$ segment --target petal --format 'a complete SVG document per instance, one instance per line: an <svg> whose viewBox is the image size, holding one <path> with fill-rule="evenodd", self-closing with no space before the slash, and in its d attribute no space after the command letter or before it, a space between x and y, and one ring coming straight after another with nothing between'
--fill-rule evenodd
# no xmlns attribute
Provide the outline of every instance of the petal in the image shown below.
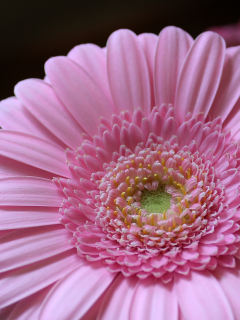
<svg viewBox="0 0 240 320"><path fill-rule="evenodd" d="M211 115L211 119L214 119L221 115L222 122L224 122L230 112L238 99L240 95L240 48L238 47L227 48L224 64L223 71L219 87L209 113Z"/></svg>
<svg viewBox="0 0 240 320"><path fill-rule="evenodd" d="M123 320L128 319L129 311L136 284L140 280L133 276L129 278L124 277L122 274L119 274L113 282L107 291L98 314L97 320L105 320L114 319Z"/></svg>
<svg viewBox="0 0 240 320"><path fill-rule="evenodd" d="M53 183L51 180L41 178L31 177L12 177L0 179L0 206L37 206L56 207L60 207L63 198L62 194Z"/></svg>
<svg viewBox="0 0 240 320"><path fill-rule="evenodd" d="M240 133L239 132L240 112L240 98L239 98L231 111L224 122L223 125L224 130L228 131L229 130L231 131L231 135L233 136ZM238 136L238 139L234 139L235 141L239 141L240 140Z"/></svg>
<svg viewBox="0 0 240 320"><path fill-rule="evenodd" d="M68 242L70 239L72 234L66 229L61 225L59 226L51 226L39 227L14 231L0 238L0 252L1 256L0 267L0 272L6 271L45 259L71 249L72 247Z"/></svg>
<svg viewBox="0 0 240 320"><path fill-rule="evenodd" d="M163 285L162 282L158 281L153 277L148 277L147 279L139 281L136 287L131 305L130 314L129 320L136 320L134 319L143 320L147 319L150 320L154 320L156 319L161 320L166 319L166 314L168 319L174 320L178 320L178 306L177 299L173 287L173 283Z"/></svg>
<svg viewBox="0 0 240 320"><path fill-rule="evenodd" d="M45 65L46 72L56 93L70 112L83 128L92 136L97 133L97 127L99 124L99 118L102 116L110 119L113 112L111 104L97 84L84 69L68 58L64 57L56 57L48 60Z"/></svg>
<svg viewBox="0 0 240 320"><path fill-rule="evenodd" d="M151 98L148 69L145 56L142 48L135 34L128 30L118 30L109 37L107 45L107 66L109 83L114 103L116 107L117 113L119 113L123 110L128 110L133 114L134 109L140 107L146 116L150 113Z"/></svg>
<svg viewBox="0 0 240 320"><path fill-rule="evenodd" d="M188 276L181 276L175 273L175 284L178 297L179 304L182 314L183 312L184 319L189 320L215 319L222 320L234 320L231 308L227 299L220 285L214 276L213 277L209 271L196 272L192 271Z"/></svg>
<svg viewBox="0 0 240 320"><path fill-rule="evenodd" d="M146 58L149 74L150 83L151 97L151 107L153 107L157 104L155 103L154 88L153 78L154 72L154 62L156 46L158 38L155 34L148 33L144 33L139 35L138 34L138 39L141 44L142 47Z"/></svg>
<svg viewBox="0 0 240 320"><path fill-rule="evenodd" d="M240 284L240 266L238 261L237 266L238 267L232 270L228 268L227 269L225 268L219 267L215 270L212 272L218 281L221 287L228 299L229 303L231 306L235 316L235 319L239 319L239 306Z"/></svg>
<svg viewBox="0 0 240 320"><path fill-rule="evenodd" d="M12 311L8 319L6 320L21 320L38 319L39 314L41 305L52 286L51 284L50 286L26 298L18 303Z"/></svg>
<svg viewBox="0 0 240 320"><path fill-rule="evenodd" d="M79 320L91 307L104 292L114 279L115 275L111 274L105 267L101 267L103 263L93 263L91 264L84 264L80 267L75 269L55 285L48 296L48 298L42 308L39 320L46 320L50 314L51 316L51 320L70 320Z"/></svg>
<svg viewBox="0 0 240 320"><path fill-rule="evenodd" d="M30 79L19 82L16 86L14 91L16 95L19 99L31 113L37 119L51 132L60 140L69 147L73 149L80 146L83 139L81 135L84 131L81 127L73 117L68 111L59 99L53 90L51 86L47 84L40 80Z"/></svg>
<svg viewBox="0 0 240 320"><path fill-rule="evenodd" d="M0 125L3 129L7 130L18 131L34 135L40 138L47 140L60 146L64 148L66 146L45 127L25 108L19 100L14 97L10 97L10 98L0 101Z"/></svg>
<svg viewBox="0 0 240 320"><path fill-rule="evenodd" d="M154 77L155 87L155 92L156 102L157 106L161 106L164 103L168 104L170 103L174 105L176 92L177 84L182 67L186 56L189 49L193 42L192 37L182 29L170 26L170 27L165 28L160 32L156 50L155 59L155 73Z"/></svg>
<svg viewBox="0 0 240 320"><path fill-rule="evenodd" d="M58 175L67 177L71 177L70 173L66 164L65 165L66 157L64 151L61 147L47 141L28 134L17 132L12 131L0 130L0 154L9 158L25 163L34 167L54 173Z"/></svg>
<svg viewBox="0 0 240 320"><path fill-rule="evenodd" d="M216 93L220 80L222 72L225 54L225 43L223 39L215 33L209 32L205 32L199 36L191 47L186 58L178 81L176 97L176 106L177 112L181 120L183 121L186 114L190 111L194 116L200 112L204 112L205 116L206 117Z"/></svg>
<svg viewBox="0 0 240 320"><path fill-rule="evenodd" d="M106 61L106 55L101 48L94 44L83 44L73 48L67 55L70 59L74 61L87 71L87 72L94 80L101 89L105 95L112 103L112 99L108 82L107 74Z"/></svg>
<svg viewBox="0 0 240 320"><path fill-rule="evenodd" d="M59 219L61 216L58 208L34 207L1 207L0 212L0 230L20 229L24 228L50 225L59 224Z"/></svg>
<svg viewBox="0 0 240 320"><path fill-rule="evenodd" d="M1 308L11 304L24 298L44 288L60 279L77 267L81 265L82 261L76 253L76 249L73 249L66 252L60 254L56 256L43 260L22 268L4 273L0 277L0 286L1 288L0 305Z"/></svg>

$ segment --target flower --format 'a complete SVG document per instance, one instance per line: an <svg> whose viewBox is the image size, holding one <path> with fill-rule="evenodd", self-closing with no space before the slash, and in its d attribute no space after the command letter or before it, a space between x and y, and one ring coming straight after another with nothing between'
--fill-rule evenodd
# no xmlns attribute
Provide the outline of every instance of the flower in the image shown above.
<svg viewBox="0 0 240 320"><path fill-rule="evenodd" d="M209 28L209 30L217 33L221 36L223 37L226 42L227 47L240 45L240 22L236 23L222 26L216 26Z"/></svg>
<svg viewBox="0 0 240 320"><path fill-rule="evenodd" d="M240 292L239 229L240 152L238 146L239 135L240 47L226 49L224 39L212 32L203 33L195 41L183 30L173 27L162 29L159 37L152 34L137 35L126 29L112 33L104 50L91 44L77 46L65 57L50 58L45 65L46 75L45 81L32 79L19 82L15 88L16 98L2 100L0 110L0 153L1 157L0 174L1 273L0 278L1 294L0 305L8 320L18 319L61 320L96 319L100 320L119 319L184 319L188 320L209 319L229 320L240 319L238 296Z"/></svg>

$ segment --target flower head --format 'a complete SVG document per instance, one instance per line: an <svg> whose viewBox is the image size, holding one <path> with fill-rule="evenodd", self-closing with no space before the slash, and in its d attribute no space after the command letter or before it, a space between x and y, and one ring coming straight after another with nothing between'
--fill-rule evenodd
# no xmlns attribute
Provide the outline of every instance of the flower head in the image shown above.
<svg viewBox="0 0 240 320"><path fill-rule="evenodd" d="M235 298L239 291L239 224L240 152L238 146L239 135L240 47L226 49L223 38L209 31L201 35L194 41L184 30L173 27L164 28L158 37L152 34L143 34L138 37L129 30L119 30L111 35L105 49L90 44L77 46L65 57L50 58L45 67L47 76L44 81L31 79L20 82L15 88L16 98L5 99L0 105L0 124L3 129L0 133L1 176L0 217L1 230L0 249L2 260L0 264L0 283L4 293L0 301L3 312L10 313L9 319L99 319L157 319L180 319L240 319L238 304Z"/></svg>

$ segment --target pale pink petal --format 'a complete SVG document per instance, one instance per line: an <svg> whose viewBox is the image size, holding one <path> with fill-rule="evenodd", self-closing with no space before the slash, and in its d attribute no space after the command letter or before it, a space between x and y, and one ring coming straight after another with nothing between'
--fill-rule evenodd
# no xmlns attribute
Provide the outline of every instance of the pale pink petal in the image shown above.
<svg viewBox="0 0 240 320"><path fill-rule="evenodd" d="M0 154L9 158L25 163L34 167L54 173L58 175L68 177L72 177L65 163L66 159L64 149L52 143L47 141L28 134L17 132L12 131L0 130Z"/></svg>
<svg viewBox="0 0 240 320"><path fill-rule="evenodd" d="M214 276L212 276L210 272L206 271L196 272L192 271L188 276L182 276L178 274L175 274L175 283L180 309L183 315L186 320L204 320L202 319L234 320L234 317L231 308L227 299L220 285Z"/></svg>
<svg viewBox="0 0 240 320"><path fill-rule="evenodd" d="M240 127L239 129L240 115L240 97L235 104L231 111L224 122L223 127L225 131L231 130L231 133L234 137L234 135L238 134ZM236 139L234 140L239 141L240 139Z"/></svg>
<svg viewBox="0 0 240 320"><path fill-rule="evenodd" d="M84 264L80 267L74 270L55 285L51 291L44 305L43 305L39 320L46 320L50 314L51 316L51 320L79 320L91 307L104 292L111 283L116 275L110 273L104 265L102 268L102 263L93 263L91 264Z"/></svg>
<svg viewBox="0 0 240 320"><path fill-rule="evenodd" d="M84 69L68 58L64 57L56 57L48 60L45 65L46 72L56 93L70 112L83 128L91 135L97 134L97 127L99 124L99 118L101 117L110 118L113 112L112 106L100 88Z"/></svg>
<svg viewBox="0 0 240 320"><path fill-rule="evenodd" d="M88 73L94 80L102 90L105 95L110 101L112 104L112 99L108 82L107 74L106 61L106 55L101 48L94 44L83 44L73 48L67 55L70 59L74 61L87 71Z"/></svg>
<svg viewBox="0 0 240 320"><path fill-rule="evenodd" d="M136 320L134 319L143 320L154 320L156 319L161 320L165 320L167 316L167 318L173 320L178 320L178 304L175 292L174 293L173 283L163 285L161 281L157 280L153 277L148 277L147 279L139 281L136 288L131 305L129 320Z"/></svg>
<svg viewBox="0 0 240 320"><path fill-rule="evenodd" d="M181 29L171 26L165 28L160 32L155 55L155 67L154 80L155 92L156 104L160 107L164 103L168 104L170 103L174 105L175 101L176 90L179 77L185 58L189 49L193 42L192 37L187 33Z"/></svg>
<svg viewBox="0 0 240 320"><path fill-rule="evenodd" d="M240 88L239 84L240 80L240 48L238 47L227 48L224 64L223 71L219 87L209 113L212 119L216 118L220 115L223 123L228 116L240 95Z"/></svg>
<svg viewBox="0 0 240 320"><path fill-rule="evenodd" d="M52 287L52 285L49 286L34 294L24 299L18 303L12 311L7 320L21 320L38 319L39 314L41 305L45 298L48 293Z"/></svg>
<svg viewBox="0 0 240 320"><path fill-rule="evenodd" d="M139 280L138 278L133 276L129 278L125 278L122 274L119 274L113 282L107 291L98 314L97 320L105 320L114 319L123 320L128 319L132 299L135 289L136 284Z"/></svg>
<svg viewBox="0 0 240 320"><path fill-rule="evenodd" d="M49 226L39 227L27 229L17 230L10 233L0 238L0 253L1 257L0 266L0 272L4 272L10 270L39 261L58 254L65 251L70 250L72 247L68 242L72 234L65 228L61 225L56 226Z"/></svg>
<svg viewBox="0 0 240 320"><path fill-rule="evenodd" d="M73 249L66 252L60 254L56 256L43 260L22 268L13 271L9 271L0 275L0 285L1 289L0 302L0 306L1 308L21 300L30 295L44 288L60 279L66 275L78 266L80 267L83 262L81 258L76 255L76 251L77 250Z"/></svg>
<svg viewBox="0 0 240 320"><path fill-rule="evenodd" d="M17 97L34 116L37 119L51 132L60 140L69 147L73 149L80 146L83 139L81 134L85 131L82 128L68 111L59 99L53 90L51 86L47 84L40 80L30 79L19 82L15 87L14 91Z"/></svg>
<svg viewBox="0 0 240 320"><path fill-rule="evenodd" d="M193 116L202 111L206 117L216 93L221 77L225 54L225 44L223 39L219 36L211 32L205 32L198 37L193 44L190 49L185 60L179 79L177 87L176 100L176 106L177 112L181 120L183 121L185 116L188 112L192 112Z"/></svg>
<svg viewBox="0 0 240 320"><path fill-rule="evenodd" d="M12 177L0 179L0 206L35 206L56 207L60 207L63 198L62 194L53 183L51 180L41 178L31 177Z"/></svg>
<svg viewBox="0 0 240 320"><path fill-rule="evenodd" d="M222 289L227 297L233 311L236 319L239 319L239 306L240 284L240 266L238 261L237 263L237 268L233 270L220 267L213 271L213 274L219 282Z"/></svg>
<svg viewBox="0 0 240 320"><path fill-rule="evenodd" d="M0 230L4 230L19 229L31 227L59 224L59 219L61 216L58 208L34 207L1 207L0 212Z"/></svg>
<svg viewBox="0 0 240 320"><path fill-rule="evenodd" d="M13 304L8 306L4 308L1 308L0 311L0 319L3 320L8 319L9 316L15 307L17 303L15 303Z"/></svg>
<svg viewBox="0 0 240 320"><path fill-rule="evenodd" d="M149 115L151 104L151 96L147 63L143 50L135 34L129 30L118 30L109 37L107 45L107 65L109 84L115 106L118 113L119 113L123 110L128 110L133 114L134 109L140 107L143 111L145 115Z"/></svg>
<svg viewBox="0 0 240 320"><path fill-rule="evenodd" d="M50 179L54 178L53 177L53 173L48 172L18 161L8 158L9 157L0 156L0 164L1 162L0 171L0 178L12 176L32 176L45 178Z"/></svg>
<svg viewBox="0 0 240 320"><path fill-rule="evenodd" d="M18 99L14 97L9 98L1 101L0 104L0 126L4 129L8 130L24 132L25 133L34 135L40 138L45 139L60 146L65 148L65 144L62 142L55 136L34 117L22 104Z"/></svg>
<svg viewBox="0 0 240 320"><path fill-rule="evenodd" d="M153 79L154 71L154 62L156 46L158 38L155 34L148 33L145 33L138 35L138 39L142 46L146 59L148 67L150 83L151 97L151 107L153 107L156 105L154 91L154 83Z"/></svg>

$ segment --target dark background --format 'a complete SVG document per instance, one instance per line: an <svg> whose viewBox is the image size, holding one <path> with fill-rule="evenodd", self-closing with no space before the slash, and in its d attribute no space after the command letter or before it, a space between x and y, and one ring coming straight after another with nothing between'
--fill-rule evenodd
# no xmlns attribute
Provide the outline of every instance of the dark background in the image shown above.
<svg viewBox="0 0 240 320"><path fill-rule="evenodd" d="M97 44L104 47L108 37L114 30L121 28L129 28L138 34L144 32L150 32L158 34L161 29L168 25L175 25L184 29L194 37L211 26L235 23L240 19L240 1L226 1L204 0L200 1L194 0L151 0L145 1L139 0L117 1L111 0L103 1L97 0L93 1L49 0L0 0L0 67L1 73L0 100L12 95L14 85L19 81L26 78L44 78L44 63L49 57L57 55L66 55L74 45L88 42Z"/></svg>

